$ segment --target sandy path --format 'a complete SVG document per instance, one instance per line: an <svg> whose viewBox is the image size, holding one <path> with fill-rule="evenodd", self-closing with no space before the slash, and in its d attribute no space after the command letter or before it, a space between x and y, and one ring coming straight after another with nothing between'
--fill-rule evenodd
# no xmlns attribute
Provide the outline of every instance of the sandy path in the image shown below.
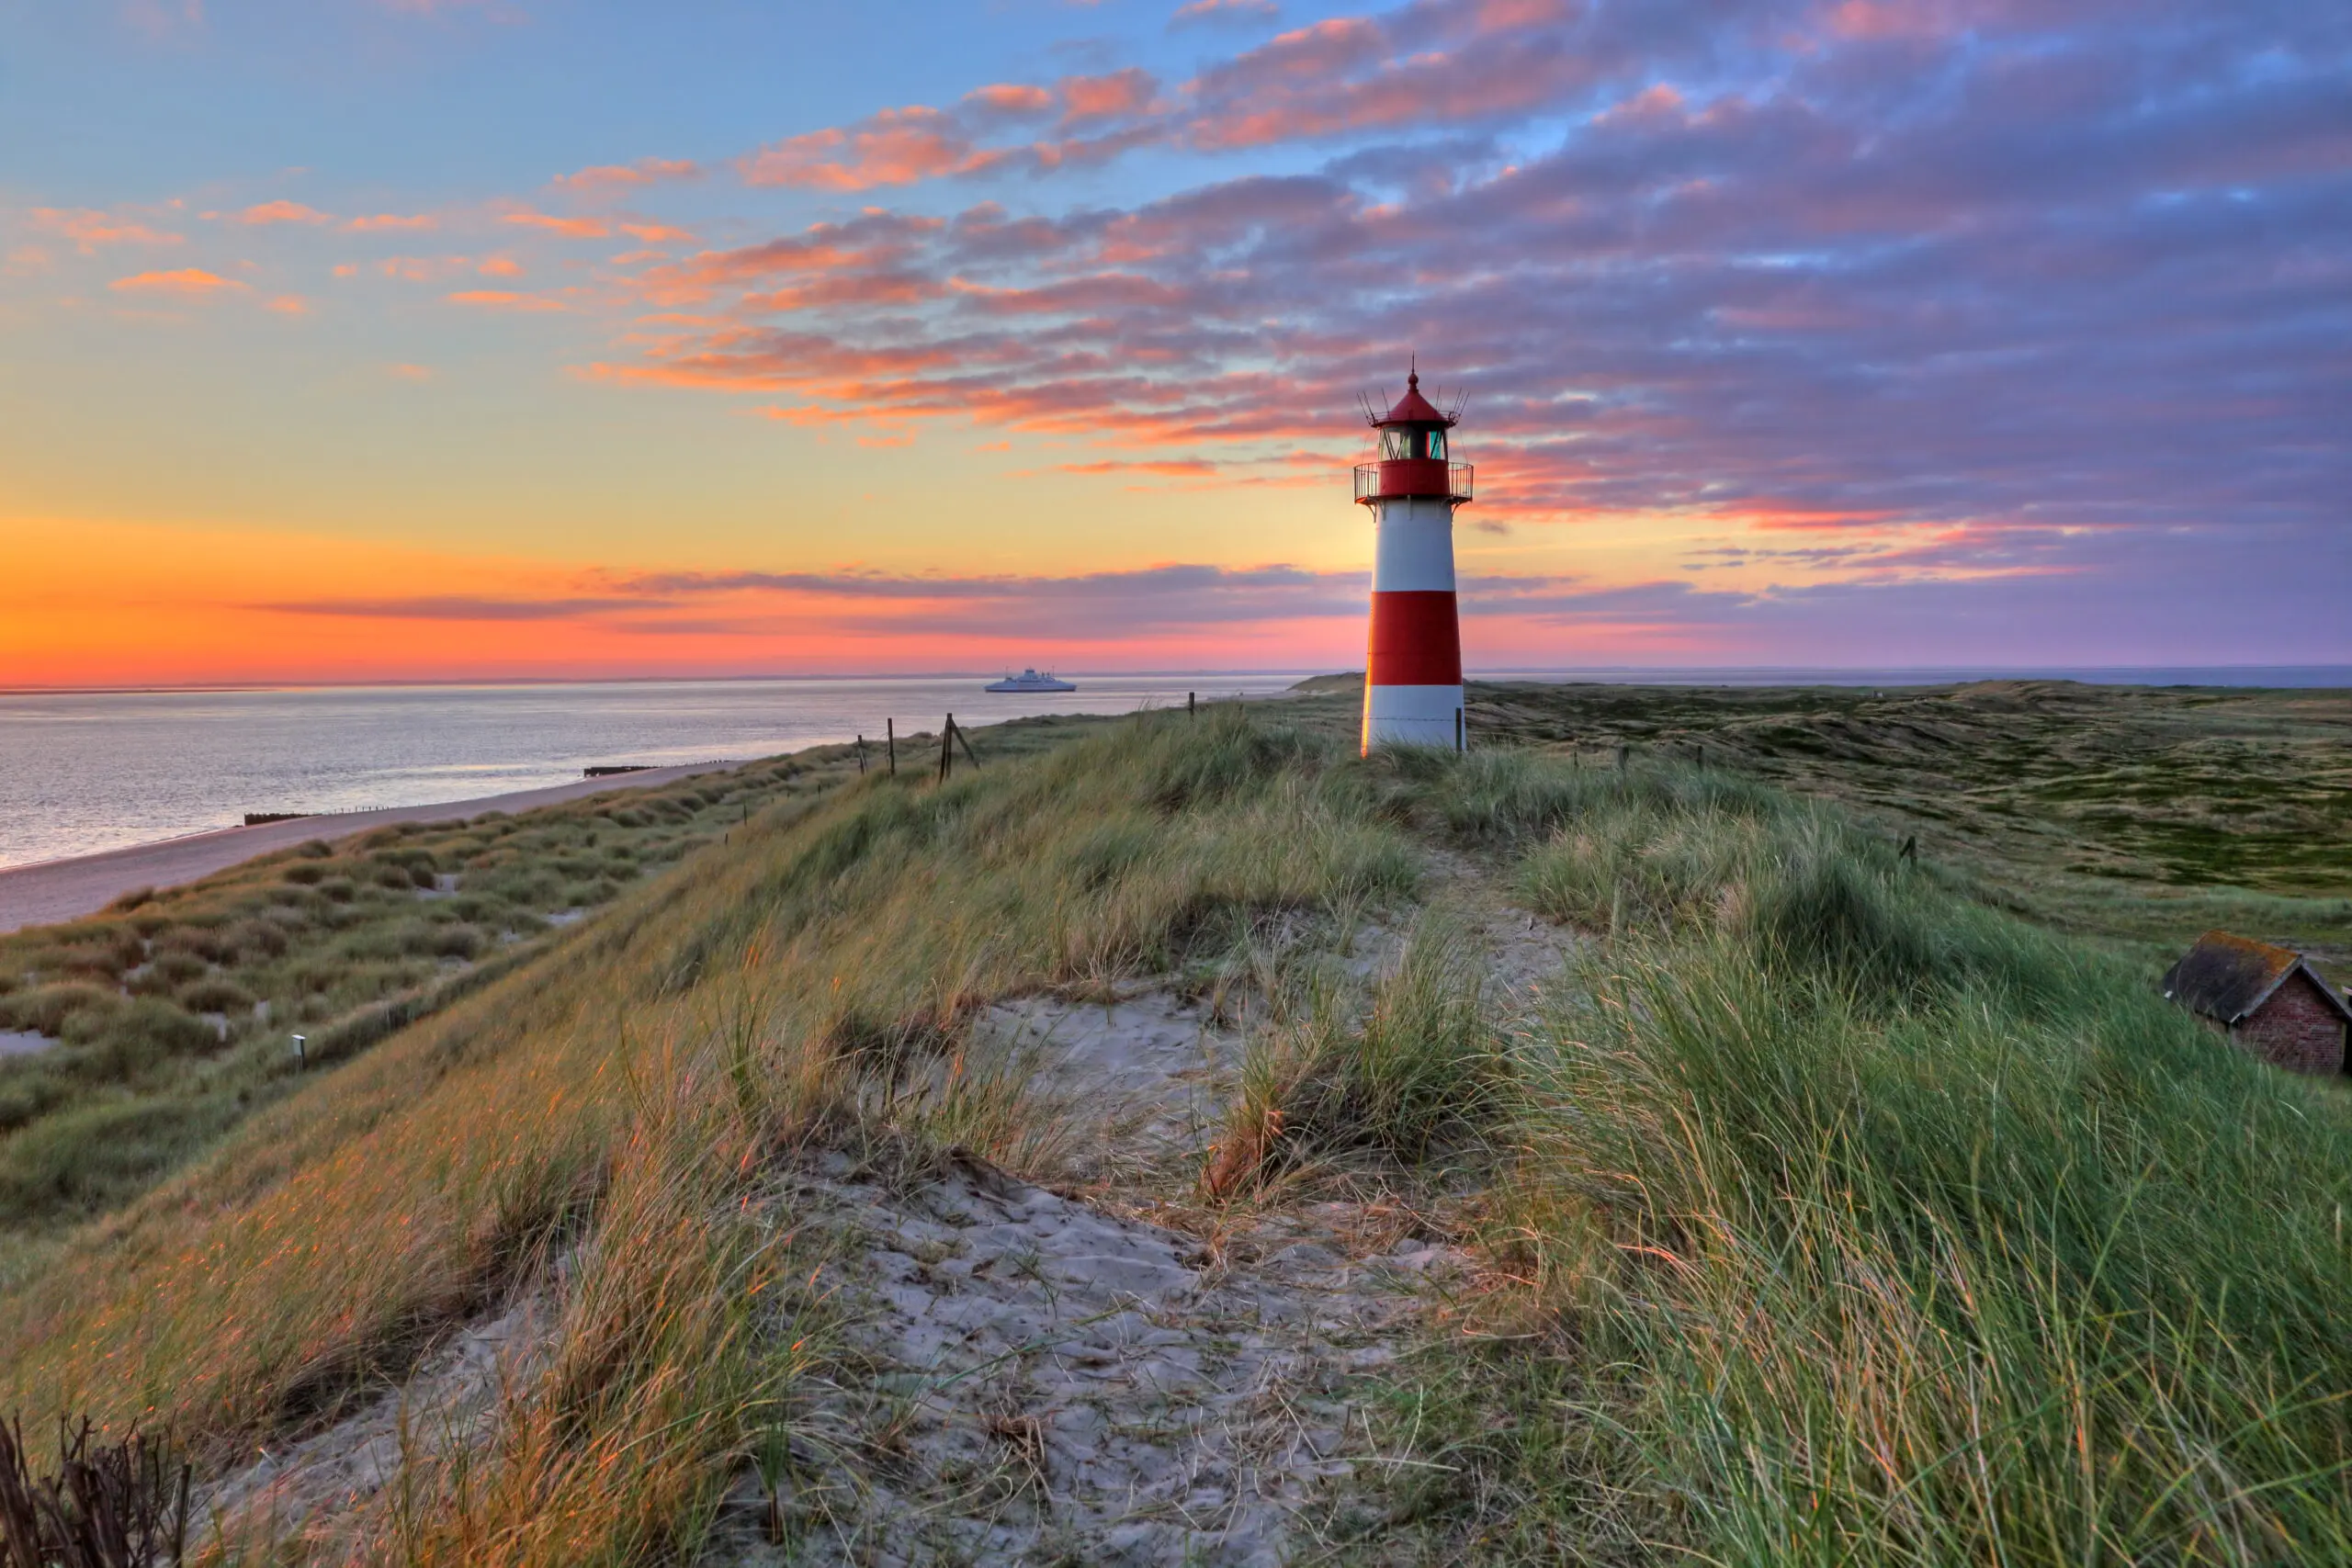
<svg viewBox="0 0 2352 1568"><path fill-rule="evenodd" d="M472 799L305 818L250 827L229 828L89 855L0 870L0 932L76 919L97 911L119 895L141 887L164 887L186 884L259 855L316 839L335 840L394 823L448 821L489 811L514 813L616 790L642 788L740 764L722 761L658 769Z"/></svg>

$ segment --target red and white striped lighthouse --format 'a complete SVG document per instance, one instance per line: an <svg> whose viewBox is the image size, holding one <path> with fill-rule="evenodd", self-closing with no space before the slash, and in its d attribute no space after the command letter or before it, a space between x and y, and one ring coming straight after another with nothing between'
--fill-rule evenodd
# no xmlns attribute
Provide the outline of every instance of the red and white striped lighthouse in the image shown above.
<svg viewBox="0 0 2352 1568"><path fill-rule="evenodd" d="M1416 370L1403 397L1385 414L1371 413L1368 421L1379 433L1380 460L1355 467L1355 500L1374 513L1376 541L1362 744L1366 755L1376 747L1416 745L1463 750L1465 738L1452 530L1453 509L1472 500L1473 468L1450 460L1448 433L1458 420L1440 411L1419 393Z"/></svg>

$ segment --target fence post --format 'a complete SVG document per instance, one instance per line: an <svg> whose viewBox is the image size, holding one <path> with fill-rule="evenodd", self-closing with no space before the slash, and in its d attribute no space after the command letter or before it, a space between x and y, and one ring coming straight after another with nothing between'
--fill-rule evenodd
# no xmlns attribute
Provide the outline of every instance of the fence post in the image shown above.
<svg viewBox="0 0 2352 1568"><path fill-rule="evenodd" d="M967 733L959 727L954 727L954 732L956 741L963 749L974 770L978 772L981 765L977 754L970 745Z"/></svg>
<svg viewBox="0 0 2352 1568"><path fill-rule="evenodd" d="M946 716L943 730L938 774L938 782L943 784L948 782L951 774L955 724L951 712Z"/></svg>
<svg viewBox="0 0 2352 1568"><path fill-rule="evenodd" d="M864 739L861 732L856 738L855 748L859 773L862 777L866 772L866 761Z"/></svg>
<svg viewBox="0 0 2352 1568"><path fill-rule="evenodd" d="M888 769L889 776L895 777L896 772L895 736L894 720L886 716L886 740L888 761Z"/></svg>
<svg viewBox="0 0 2352 1568"><path fill-rule="evenodd" d="M1188 692L1188 700L1187 706L1188 716L1196 716L1197 709L1196 699L1198 694L1193 692Z"/></svg>

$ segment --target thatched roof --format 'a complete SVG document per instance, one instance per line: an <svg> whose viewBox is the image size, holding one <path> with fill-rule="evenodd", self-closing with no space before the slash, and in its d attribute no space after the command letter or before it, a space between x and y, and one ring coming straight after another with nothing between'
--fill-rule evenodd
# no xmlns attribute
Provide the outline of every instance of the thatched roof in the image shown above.
<svg viewBox="0 0 2352 1568"><path fill-rule="evenodd" d="M2234 1025L2262 1006L2291 975L2301 969L2347 1022L2352 1022L2352 1007L2297 952L2214 930L2202 935L2188 953L2166 972L2162 983L2165 998L2225 1024Z"/></svg>

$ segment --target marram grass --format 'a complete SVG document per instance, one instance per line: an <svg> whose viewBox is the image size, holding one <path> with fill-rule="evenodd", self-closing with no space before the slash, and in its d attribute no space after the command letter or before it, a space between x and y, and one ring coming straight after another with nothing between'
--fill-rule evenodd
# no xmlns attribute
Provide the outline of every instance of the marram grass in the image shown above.
<svg viewBox="0 0 2352 1568"><path fill-rule="evenodd" d="M310 1561L614 1564L688 1560L723 1488L789 1437L799 1382L835 1374L778 1175L812 1139L913 1151L956 1142L1023 1169L1049 1164L1062 1136L1051 1092L966 1062L969 1019L992 998L1198 965L1276 913L1406 912L1431 840L1589 934L1589 963L1556 1012L1501 1032L1487 979L1440 922L1359 998L1295 993L1274 1010L1235 1119L1283 1150L1365 1160L1469 1201L1495 1272L1470 1337L1433 1344L1391 1390L1391 1539L1363 1549L1456 1561L2037 1564L2352 1562L2352 1341L2339 1327L2351 1291L2352 1130L2339 1098L2222 1050L2109 960L1995 914L1817 809L1695 769L1583 770L1512 753L1360 761L1269 713L1139 717L949 784L876 779L771 810L560 941L548 955L262 1111L183 1174L73 1240L46 1276L0 1295L0 1381L15 1406L173 1422L216 1473L395 1384L449 1325L537 1292L554 1326L480 1447L429 1460L364 1514L300 1546Z"/></svg>
<svg viewBox="0 0 2352 1568"><path fill-rule="evenodd" d="M1491 1396L1519 1421L1509 1438L1466 1437L1465 1528L1495 1559L1672 1551L1723 1564L2352 1562L2352 1341L2341 1330L2351 1285L2352 1128L2340 1093L2278 1074L2222 1047L2119 965L1965 903L1813 810L1693 806L1703 780L1590 775L1521 859L1521 886L1538 902L1601 927L1599 890L1616 884L1588 997L1524 1040L1516 1169L1496 1199L1503 1250L1556 1316L1555 1359L1494 1378Z"/></svg>
<svg viewBox="0 0 2352 1568"><path fill-rule="evenodd" d="M370 1562L568 1564L663 1560L685 1548L738 1465L774 1446L787 1418L796 1336L759 1330L783 1298L771 1172L797 1142L826 1136L944 1138L1019 1165L1042 1141L1019 1089L960 1077L936 1097L899 1092L896 1070L855 1043L896 1039L952 1055L974 1007L998 995L1182 964L1262 910L1409 896L1417 860L1394 829L1334 807L1314 783L1325 747L1277 723L1215 709L1197 719L1148 716L1026 763L1004 761L939 789L916 776L866 779L823 799L776 806L566 938L547 959L407 1031L247 1121L210 1156L70 1243L42 1276L0 1296L0 1398L38 1422L55 1410L86 1411L111 1427L169 1421L216 1475L393 1387L443 1332L527 1290L552 1295L556 1330L526 1384L505 1393L497 1436L484 1450L419 1467L354 1529L302 1549ZM247 1533L217 1545L229 1557L269 1551Z"/></svg>

